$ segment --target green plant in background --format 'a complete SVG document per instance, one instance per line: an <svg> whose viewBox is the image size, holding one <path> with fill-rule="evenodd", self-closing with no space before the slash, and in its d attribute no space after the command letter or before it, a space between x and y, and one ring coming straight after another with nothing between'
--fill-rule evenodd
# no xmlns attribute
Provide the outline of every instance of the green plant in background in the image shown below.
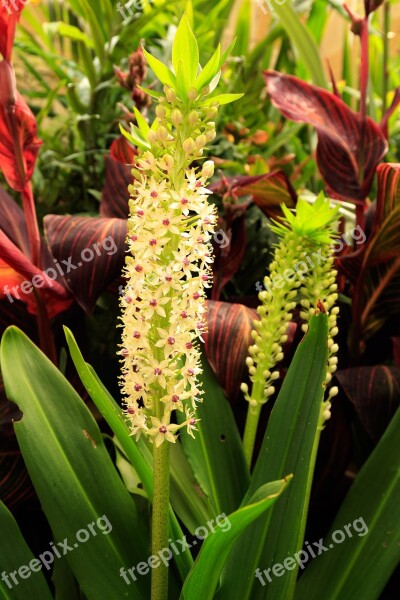
<svg viewBox="0 0 400 600"><path fill-rule="evenodd" d="M270 274L264 278L265 289L258 294L262 304L256 309L261 319L255 321L252 336L255 342L249 349L249 356L246 360L252 384L251 392L246 383L242 383L242 390L249 405L243 441L248 465L251 465L254 445L261 408L275 392L273 382L279 378L279 371L274 369L283 358L282 346L288 339L287 330L297 303L298 289L300 288L301 303L304 308L300 316L308 323L320 301L329 315L329 366L326 384L330 381L332 374L336 368L337 359L333 356L339 349L332 339L337 335L336 318L339 309L333 306L337 299L336 272L333 268L332 245L338 218L338 208L330 208L330 203L321 194L312 205L300 198L294 216L284 204L282 209L286 218L280 223L275 221L271 228L281 240L276 248L273 260L269 266ZM337 394L337 388L332 388L322 411L325 419L329 417L330 398ZM308 324L302 326L307 330Z"/></svg>

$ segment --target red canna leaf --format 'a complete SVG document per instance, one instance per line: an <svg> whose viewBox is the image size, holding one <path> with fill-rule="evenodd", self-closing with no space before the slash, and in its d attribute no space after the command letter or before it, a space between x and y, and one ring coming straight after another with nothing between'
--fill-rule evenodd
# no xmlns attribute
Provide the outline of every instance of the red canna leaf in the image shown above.
<svg viewBox="0 0 400 600"><path fill-rule="evenodd" d="M9 194L0 186L0 227L1 229L9 239L14 244L28 257L30 252L28 234L25 217L23 212L19 206Z"/></svg>
<svg viewBox="0 0 400 600"><path fill-rule="evenodd" d="M284 116L294 121L307 123L315 127L318 133L317 160L321 174L328 186L338 195L349 200L361 203L369 194L377 165L387 152L387 143L381 129L368 117L363 121L358 113L353 112L343 101L330 92L306 83L294 76L280 74L274 71L265 71L264 76L272 103L281 111Z"/></svg>
<svg viewBox="0 0 400 600"><path fill-rule="evenodd" d="M64 278L79 304L88 312L92 310L98 297L103 290L119 276L124 263L125 253L125 241L127 233L127 220L90 217L47 215L44 220L44 224L46 235L52 255L59 262L64 274Z"/></svg>
<svg viewBox="0 0 400 600"><path fill-rule="evenodd" d="M10 61L11 59L15 33L16 24L20 18L20 14L26 3L19 0L7 0L0 3L0 53L6 61Z"/></svg>
<svg viewBox="0 0 400 600"><path fill-rule="evenodd" d="M210 186L210 190L214 193L221 195L225 198L232 198L236 199L245 196L251 196L253 200L266 215L275 217L281 214L280 204L284 203L291 208L295 206L297 199L296 193L284 171L278 170L265 174L254 176L244 176L221 179Z"/></svg>
<svg viewBox="0 0 400 600"><path fill-rule="evenodd" d="M110 156L117 161L123 164L133 165L135 160L135 156L138 154L137 150L125 137L121 135L116 139L112 143L110 149Z"/></svg>
<svg viewBox="0 0 400 600"><path fill-rule="evenodd" d="M208 333L205 337L205 347L207 358L215 373L220 384L224 389L229 399L235 402L240 392L240 385L247 377L247 369L245 362L250 344L252 343L251 332L254 320L259 318L256 311L243 305L216 301L207 301L207 307Z"/></svg>
<svg viewBox="0 0 400 600"><path fill-rule="evenodd" d="M337 372L336 376L348 397L353 404L365 429L374 441L378 442L400 404L400 368L379 365L371 367L362 367L347 369Z"/></svg>
<svg viewBox="0 0 400 600"><path fill-rule="evenodd" d="M245 213L247 205L236 205L225 204L225 218L219 220L220 229L214 234L214 261L212 266L213 272L213 284L211 294L212 300L218 300L224 286L229 282L239 269L245 253L246 247L246 230Z"/></svg>
<svg viewBox="0 0 400 600"><path fill-rule="evenodd" d="M23 98L16 89L14 70L10 62L4 59L0 64L0 165L8 184L14 190L22 192L32 176L41 141L37 137L37 125L34 115Z"/></svg>
<svg viewBox="0 0 400 600"><path fill-rule="evenodd" d="M133 179L131 171L131 167L118 161L111 157L106 157L106 175L100 207L100 216L105 217L127 219L129 215L129 206L128 204L130 196L128 189L128 185L132 183Z"/></svg>

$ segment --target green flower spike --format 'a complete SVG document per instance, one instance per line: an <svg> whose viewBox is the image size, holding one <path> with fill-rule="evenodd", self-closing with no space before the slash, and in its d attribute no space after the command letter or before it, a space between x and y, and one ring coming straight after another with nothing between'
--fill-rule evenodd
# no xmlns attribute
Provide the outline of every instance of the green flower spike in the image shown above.
<svg viewBox="0 0 400 600"><path fill-rule="evenodd" d="M336 352L338 348L333 339L338 331L336 323L338 309L334 305L337 299L336 272L333 268L332 248L338 217L338 208L331 208L329 202L321 193L312 205L302 199L298 200L295 215L283 204L282 208L285 218L280 222L274 220L271 229L281 238L276 247L274 258L269 267L270 273L264 280L265 289L258 294L261 303L257 310L260 319L255 321L252 336L254 343L249 349L249 356L246 360L252 385L251 393L247 384L243 383L241 388L249 405L243 443L248 464L251 464L255 438L262 405L275 393L273 382L279 377L279 371L274 368L283 358L282 345L287 341L287 330L299 298L302 306L301 318L305 321L302 327L305 331L318 303L322 302L328 315L329 327L329 358L326 386L330 381L337 364ZM337 392L337 388L331 388L327 401L322 404L320 423L320 427L330 415L330 400Z"/></svg>

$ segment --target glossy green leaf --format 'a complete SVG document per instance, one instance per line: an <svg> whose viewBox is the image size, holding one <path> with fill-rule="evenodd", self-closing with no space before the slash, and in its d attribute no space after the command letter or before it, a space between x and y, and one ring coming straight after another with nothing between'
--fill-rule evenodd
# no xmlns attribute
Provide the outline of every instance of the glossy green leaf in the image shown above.
<svg viewBox="0 0 400 600"><path fill-rule="evenodd" d="M239 99L244 95L242 94L221 94L207 99L200 103L200 106L207 105L211 103L217 103L220 105L224 105L235 101Z"/></svg>
<svg viewBox="0 0 400 600"><path fill-rule="evenodd" d="M382 438L359 473L344 501L324 542L324 546L329 550L316 557L300 579L297 587L296 600L353 600L358 597L364 600L378 600L388 580L400 561L400 454L399 450L400 430L400 409L398 409Z"/></svg>
<svg viewBox="0 0 400 600"><path fill-rule="evenodd" d="M129 132L120 124L119 126L121 134L132 143L137 146L144 150L149 150L151 146L142 134L140 130L135 126L131 123L131 131Z"/></svg>
<svg viewBox="0 0 400 600"><path fill-rule="evenodd" d="M172 48L172 64L177 75L180 68L182 72L182 78L187 84L186 93L193 85L196 78L199 62L199 51L197 41L191 28L186 13L182 18L179 24L174 40Z"/></svg>
<svg viewBox="0 0 400 600"><path fill-rule="evenodd" d="M231 408L207 361L203 359L203 373L201 377L204 393L203 402L198 404L196 411L196 415L200 420L197 426L198 430L194 439L183 430L181 436L184 449L191 465L194 474L202 489L208 497L216 516L222 512L233 512L240 504L248 486L249 475L245 460L241 441Z"/></svg>
<svg viewBox="0 0 400 600"><path fill-rule="evenodd" d="M293 596L298 567L284 572L281 576L272 578L264 588L255 576L256 569L269 569L300 550L302 546L313 472L320 432L319 421L326 374L328 329L327 316L321 313L311 318L308 332L298 347L272 411L264 438L263 443L244 502L248 502L257 489L265 483L283 477L285 473L292 473L294 477L288 491L264 519L259 519L240 537L231 554L225 567L220 590L216 596L217 600L226 600L235 597L245 600L290 600Z"/></svg>
<svg viewBox="0 0 400 600"><path fill-rule="evenodd" d="M64 329L71 356L80 378L89 395L108 424L118 439L119 444L136 471L142 483L144 490L151 502L153 496L152 456L143 439L137 443L133 440L121 409L107 390L91 367L85 362L71 331L65 327ZM191 567L192 561L191 553L187 550L174 557L180 574L183 579ZM180 539L184 536L174 513L170 508L170 528L173 539Z"/></svg>
<svg viewBox="0 0 400 600"><path fill-rule="evenodd" d="M216 76L220 68L220 44L217 48L196 79L194 84L196 89L199 91L208 85L212 79Z"/></svg>
<svg viewBox="0 0 400 600"><path fill-rule="evenodd" d="M49 600L54 600L43 574L43 564L32 553L25 541L11 512L0 501L0 529L1 533L0 554L0 600L7 600Z"/></svg>
<svg viewBox="0 0 400 600"><path fill-rule="evenodd" d="M174 74L168 69L166 65L153 56L143 48L143 51L149 65L155 75L162 83L167 85L174 89L175 89L176 85L176 79Z"/></svg>
<svg viewBox="0 0 400 600"><path fill-rule="evenodd" d="M131 588L120 577L121 566L128 568L145 559L148 554L148 531L140 520L136 506L123 484L106 449L99 429L90 412L71 385L42 352L17 327L9 327L3 335L1 346L1 366L6 392L9 399L17 404L23 415L22 419L14 424L15 433L27 468L57 544L67 540L70 551L61 548L61 560L67 560L88 600L117 597L144 600L148 597L148 578L143 577ZM95 533L87 536L91 524ZM82 529L87 533L78 536Z"/></svg>
<svg viewBox="0 0 400 600"><path fill-rule="evenodd" d="M219 581L220 575L233 544L241 533L252 523L272 506L288 485L290 477L282 480L269 483L265 485L258 491L257 496L251 499L250 503L231 514L224 520L222 526L206 538L199 555L184 585L181 596L181 600L196 600L200 598L204 600L212 600ZM232 598L239 598L239 596L232 596Z"/></svg>
<svg viewBox="0 0 400 600"><path fill-rule="evenodd" d="M274 11L278 16L283 27L292 43L297 50L301 59L307 68L315 85L323 88L327 87L326 79L317 44L308 30L306 25L303 23L290 2L281 2L283 3L273 2Z"/></svg>

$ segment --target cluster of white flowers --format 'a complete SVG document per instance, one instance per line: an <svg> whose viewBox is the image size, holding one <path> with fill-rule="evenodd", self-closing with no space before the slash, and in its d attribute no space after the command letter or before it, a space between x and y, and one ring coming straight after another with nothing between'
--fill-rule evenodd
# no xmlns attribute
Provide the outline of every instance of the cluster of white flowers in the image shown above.
<svg viewBox="0 0 400 600"><path fill-rule="evenodd" d="M213 162L207 161L201 170L188 169L179 192L169 183L175 160L171 154L156 159L151 152L145 152L135 165L141 174L131 187L130 216L128 222L128 237L130 253L126 260L125 273L127 285L122 302L123 333L121 354L123 358L122 390L126 397L126 411L132 423L132 432L138 439L142 432L149 435L158 447L164 440L175 442L177 430L185 426L191 436L196 428L194 408L202 393L197 377L200 372L199 349L196 341L206 331L205 310L205 289L213 283L210 268L212 260L212 247L210 243L216 220L215 208L208 201L209 192L204 185L213 172ZM171 423L171 413L175 410L185 413L184 421L179 424Z"/></svg>

